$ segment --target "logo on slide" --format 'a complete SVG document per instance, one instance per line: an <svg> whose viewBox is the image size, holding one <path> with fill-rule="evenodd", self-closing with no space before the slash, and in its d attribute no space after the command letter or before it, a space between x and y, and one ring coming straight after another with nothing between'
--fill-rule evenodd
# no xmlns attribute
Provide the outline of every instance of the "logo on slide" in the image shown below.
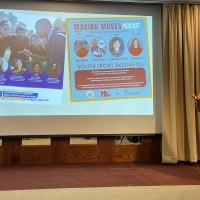
<svg viewBox="0 0 200 200"><path fill-rule="evenodd" d="M2 91L0 91L0 97L2 97Z"/></svg>
<svg viewBox="0 0 200 200"><path fill-rule="evenodd" d="M88 99L92 99L94 96L94 92L92 91L88 91L86 92L86 96Z"/></svg>
<svg viewBox="0 0 200 200"><path fill-rule="evenodd" d="M128 92L125 88L124 90L124 94L127 95Z"/></svg>
<svg viewBox="0 0 200 200"><path fill-rule="evenodd" d="M108 92L104 90L105 91L101 91L101 97L110 97L111 96Z"/></svg>
<svg viewBox="0 0 200 200"><path fill-rule="evenodd" d="M125 95L139 95L140 94L139 90L137 93L137 91L133 92L127 92L129 91L125 89L124 92Z"/></svg>

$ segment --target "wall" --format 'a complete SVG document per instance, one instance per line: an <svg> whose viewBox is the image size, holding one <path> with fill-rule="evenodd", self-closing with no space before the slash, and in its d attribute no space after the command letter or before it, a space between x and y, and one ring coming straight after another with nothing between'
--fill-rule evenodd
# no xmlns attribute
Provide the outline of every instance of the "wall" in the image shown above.
<svg viewBox="0 0 200 200"><path fill-rule="evenodd" d="M6 138L2 139L2 145L0 148L0 165L30 164L41 164L64 163L90 163L113 162L161 162L160 153L160 144L161 136L157 135L158 136L142 136L142 143L139 145L115 145L115 136L109 136L97 137L97 145L70 145L69 137L55 137L51 138L51 146L22 146L22 138Z"/></svg>

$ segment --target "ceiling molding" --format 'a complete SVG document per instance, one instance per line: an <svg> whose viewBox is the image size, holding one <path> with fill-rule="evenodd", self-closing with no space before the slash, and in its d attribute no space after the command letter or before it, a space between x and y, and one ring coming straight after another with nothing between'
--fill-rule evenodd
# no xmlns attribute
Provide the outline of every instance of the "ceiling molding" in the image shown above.
<svg viewBox="0 0 200 200"><path fill-rule="evenodd" d="M171 4L171 3L175 4L179 3L180 4L200 4L200 0L15 0L5 0L8 1L14 1L16 3L17 1L20 2L40 2L38 1L43 2L72 2L89 3L96 3L94 2L103 3L129 3L146 4ZM0 2L6 1L4 0L0 0Z"/></svg>

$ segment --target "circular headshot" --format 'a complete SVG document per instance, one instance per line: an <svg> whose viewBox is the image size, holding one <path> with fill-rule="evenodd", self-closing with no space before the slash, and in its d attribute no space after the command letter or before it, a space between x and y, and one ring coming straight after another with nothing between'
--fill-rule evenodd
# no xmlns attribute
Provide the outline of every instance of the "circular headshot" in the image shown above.
<svg viewBox="0 0 200 200"><path fill-rule="evenodd" d="M59 75L61 72L61 68L59 64L55 62L53 62L49 63L46 67L46 70L47 74L51 77L55 77L59 76Z"/></svg>
<svg viewBox="0 0 200 200"><path fill-rule="evenodd" d="M15 60L11 62L10 67L11 72L14 74L20 75L24 73L26 70L26 62L20 59L15 59Z"/></svg>
<svg viewBox="0 0 200 200"><path fill-rule="evenodd" d="M38 61L34 61L30 63L29 68L29 72L32 74L30 75L36 76L40 76L44 71L44 67L43 63L37 60Z"/></svg>
<svg viewBox="0 0 200 200"><path fill-rule="evenodd" d="M122 39L118 37L115 37L111 39L109 45L109 49L112 55L116 57L118 57L122 55L124 51L124 44Z"/></svg>
<svg viewBox="0 0 200 200"><path fill-rule="evenodd" d="M143 46L141 40L137 37L133 37L129 39L128 46L129 51L133 56L137 56L140 55L143 49Z"/></svg>
<svg viewBox="0 0 200 200"><path fill-rule="evenodd" d="M80 38L76 40L74 44L74 50L77 56L81 57L81 58L86 56L88 54L89 50L89 45L87 41L84 39Z"/></svg>
<svg viewBox="0 0 200 200"><path fill-rule="evenodd" d="M5 58L0 57L0 73L4 73L8 68L8 64L7 60L3 59Z"/></svg>
<svg viewBox="0 0 200 200"><path fill-rule="evenodd" d="M90 46L91 51L94 56L99 58L104 56L106 52L106 48L107 49L105 41L101 38L99 37L97 37L93 39Z"/></svg>

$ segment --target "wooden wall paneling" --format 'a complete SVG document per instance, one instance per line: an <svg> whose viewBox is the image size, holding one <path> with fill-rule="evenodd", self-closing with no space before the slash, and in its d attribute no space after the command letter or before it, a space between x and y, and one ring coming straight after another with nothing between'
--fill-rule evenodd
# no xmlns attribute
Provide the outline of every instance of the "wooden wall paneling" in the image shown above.
<svg viewBox="0 0 200 200"><path fill-rule="evenodd" d="M147 147L145 148L144 149L144 154L145 162L157 162L161 161L160 150L160 138L161 140L160 136L144 136L146 137L142 137L142 143Z"/></svg>
<svg viewBox="0 0 200 200"><path fill-rule="evenodd" d="M99 146L97 145L71 145L70 147L69 145L68 158L68 162L71 163L90 163L99 162Z"/></svg>
<svg viewBox="0 0 200 200"><path fill-rule="evenodd" d="M56 137L51 138L51 146L21 146L22 138L8 138L2 139L2 145L0 148L0 165L27 164L39 164L62 163L79 163L110 162L161 162L161 153L160 146L161 136L142 136L142 144L136 145L132 144L128 144L116 145L114 136L98 136L97 139L97 145L86 144L84 145L70 145L70 137L64 137L60 138Z"/></svg>
<svg viewBox="0 0 200 200"><path fill-rule="evenodd" d="M116 139L115 135L112 139L111 141L110 139L110 162L115 162L115 147Z"/></svg>
<svg viewBox="0 0 200 200"><path fill-rule="evenodd" d="M107 136L109 137L104 136L100 136L98 137L97 138L97 142L99 146L99 162L113 162L114 160L112 154L113 156L112 152L114 152L115 141L115 137L113 136Z"/></svg>
<svg viewBox="0 0 200 200"><path fill-rule="evenodd" d="M21 139L19 138L11 138L7 139L2 139L2 145L1 149L2 153L2 163L3 165L18 164L20 163L20 147Z"/></svg>
<svg viewBox="0 0 200 200"><path fill-rule="evenodd" d="M12 138L6 139L7 138L3 139L2 140L3 156L3 165L8 165L12 164L12 141L13 139Z"/></svg>
<svg viewBox="0 0 200 200"><path fill-rule="evenodd" d="M151 149L151 162L161 162L162 158L161 151L161 136L154 136L156 137L152 138Z"/></svg>
<svg viewBox="0 0 200 200"><path fill-rule="evenodd" d="M146 137L142 137L142 143L144 147L143 148L143 157L145 162L150 162L151 160L151 150L152 142L152 138L147 136L148 137L144 136Z"/></svg>
<svg viewBox="0 0 200 200"><path fill-rule="evenodd" d="M53 137L51 138L52 154L52 163L64 163L68 162L68 149L70 142L70 137L64 137L60 138Z"/></svg>
<svg viewBox="0 0 200 200"><path fill-rule="evenodd" d="M115 145L114 160L116 162L142 162L144 161L143 154L143 150L144 146L141 144L139 145L129 144L127 145Z"/></svg>
<svg viewBox="0 0 200 200"><path fill-rule="evenodd" d="M52 163L52 147L50 146L26 146L28 147L23 146L22 148L21 146L20 157L20 164L48 164Z"/></svg>
<svg viewBox="0 0 200 200"><path fill-rule="evenodd" d="M20 164L20 148L22 140L21 138L15 138L13 139L12 140L12 164Z"/></svg>
<svg viewBox="0 0 200 200"><path fill-rule="evenodd" d="M0 147L0 165L3 165L3 149L4 148Z"/></svg>

